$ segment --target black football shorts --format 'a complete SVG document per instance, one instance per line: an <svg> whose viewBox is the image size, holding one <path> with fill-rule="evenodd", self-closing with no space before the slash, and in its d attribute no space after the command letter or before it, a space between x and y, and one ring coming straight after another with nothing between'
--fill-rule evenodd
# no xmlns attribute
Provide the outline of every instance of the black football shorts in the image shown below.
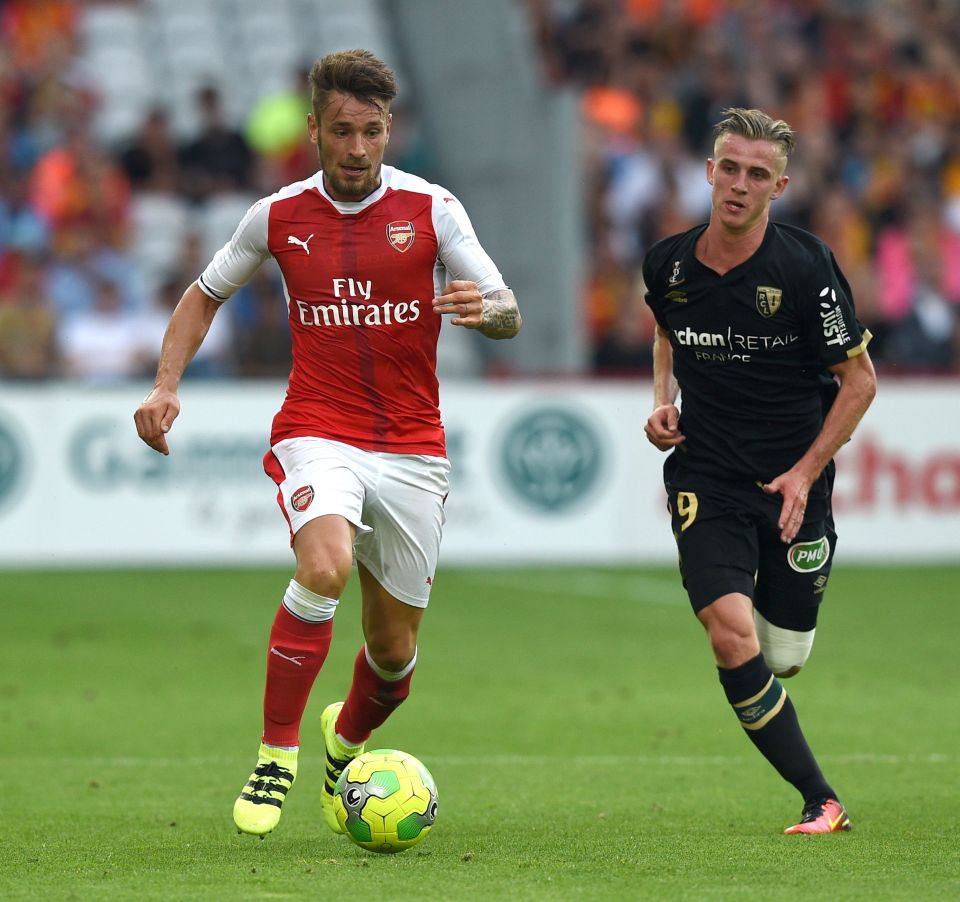
<svg viewBox="0 0 960 902"><path fill-rule="evenodd" d="M796 539L789 545L782 543L777 523L783 500L779 494L766 495L757 484L712 484L694 489L681 478L666 481L672 526L678 547L680 572L693 609L696 613L723 595L735 592L751 597L755 608L771 623L784 629L808 631L816 626L818 608L827 584L836 544L829 494L818 498L811 492L805 519Z"/></svg>

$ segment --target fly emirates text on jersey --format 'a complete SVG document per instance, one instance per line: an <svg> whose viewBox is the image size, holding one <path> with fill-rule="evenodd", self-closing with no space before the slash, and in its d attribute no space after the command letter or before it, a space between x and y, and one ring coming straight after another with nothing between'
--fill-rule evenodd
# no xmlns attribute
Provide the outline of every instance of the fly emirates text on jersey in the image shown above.
<svg viewBox="0 0 960 902"><path fill-rule="evenodd" d="M420 315L420 300L398 301L386 300L382 304L370 303L373 293L371 281L363 281L351 278L333 278L332 283L333 296L338 299L338 303L316 304L294 298L301 324L308 326L375 326L399 324L416 321Z"/></svg>

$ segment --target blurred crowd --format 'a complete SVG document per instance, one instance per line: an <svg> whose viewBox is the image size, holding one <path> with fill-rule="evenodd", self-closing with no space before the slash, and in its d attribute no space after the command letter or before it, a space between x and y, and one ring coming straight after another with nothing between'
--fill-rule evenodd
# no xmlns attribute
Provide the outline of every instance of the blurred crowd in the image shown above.
<svg viewBox="0 0 960 902"><path fill-rule="evenodd" d="M610 374L649 368L653 323L642 299L638 266L647 247L657 239L707 220L710 209L704 162L711 152L711 129L726 106L758 107L789 122L798 133L799 145L788 166L791 184L773 208L773 217L813 231L831 246L852 287L859 315L873 333L872 354L880 366L894 372L950 372L960 368L960 20L955 0L528 0L548 76L554 83L582 88L586 133L591 271L587 300L596 371Z"/></svg>
<svg viewBox="0 0 960 902"><path fill-rule="evenodd" d="M584 293L596 374L643 373L650 367L653 324L642 298L638 267L647 247L660 237L707 220L710 196L704 169L712 126L725 106L757 106L788 120L798 132L799 146L789 165L790 187L774 208L774 217L806 227L828 241L851 283L860 317L874 334L873 354L880 366L903 372L951 372L960 368L960 22L954 0L520 0L529 10L547 79L582 91L590 272ZM139 130L117 145L98 140L92 125L101 99L84 69L78 27L83 4L72 0L0 0L0 378L22 381L63 377L97 384L153 375L165 325L180 295L230 233L250 201L315 170L314 149L297 137L277 148L258 144L257 133L278 134L276 110L289 122L306 114L305 71L291 72L291 91L270 109L252 110L248 122L230 122L216 88L204 87L195 96L198 130L187 137L174 133L165 108L144 109ZM222 310L187 377L285 377L289 368L289 337L277 268L268 266Z"/></svg>
<svg viewBox="0 0 960 902"><path fill-rule="evenodd" d="M293 141L282 153L258 153L248 128L227 122L217 89L203 86L196 95L198 130L187 139L175 135L164 108L144 109L141 128L114 147L97 138L93 127L100 98L83 67L77 27L83 4L66 0L15 0L0 5L0 377L11 380L66 378L84 383L105 384L154 375L165 326L184 289L199 275L214 249L226 241L251 201L315 170L315 159L306 140ZM281 282L276 268L267 266L219 314L186 377L284 377L290 368L290 340ZM305 72L297 72L297 114L303 132L306 112Z"/></svg>

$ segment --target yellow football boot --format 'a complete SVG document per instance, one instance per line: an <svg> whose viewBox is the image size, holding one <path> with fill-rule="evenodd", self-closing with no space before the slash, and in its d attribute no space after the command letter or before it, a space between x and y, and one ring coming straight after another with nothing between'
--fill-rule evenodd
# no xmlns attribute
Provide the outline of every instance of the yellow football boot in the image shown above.
<svg viewBox="0 0 960 902"><path fill-rule="evenodd" d="M277 826L280 819L283 802L296 777L298 751L281 749L261 744L259 751L257 765L235 803L233 811L234 822L240 832L263 837Z"/></svg>
<svg viewBox="0 0 960 902"><path fill-rule="evenodd" d="M344 768L356 757L363 753L365 745L353 746L345 745L337 735L335 727L338 716L344 702L336 702L327 706L321 714L321 730L326 752L325 779L321 797L324 820L333 832L340 834L345 832L338 823L334 809L334 792L335 786Z"/></svg>

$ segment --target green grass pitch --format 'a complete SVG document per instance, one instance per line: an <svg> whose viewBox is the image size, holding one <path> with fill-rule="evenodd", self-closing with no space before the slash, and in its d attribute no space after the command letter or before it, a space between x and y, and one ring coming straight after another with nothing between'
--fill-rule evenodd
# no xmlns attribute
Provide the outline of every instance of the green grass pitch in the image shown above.
<svg viewBox="0 0 960 902"><path fill-rule="evenodd" d="M440 803L438 823L422 844L398 856L375 856L326 831L318 808L322 773L318 718L324 704L345 694L359 637L355 579L340 608L332 651L308 706L298 778L277 831L263 841L234 832L231 805L255 761L267 630L289 573L283 570L0 572L0 759L0 898L14 900L271 900L364 898L390 900L803 900L959 899L960 694L955 664L960 640L960 567L859 568L839 563L832 578L812 658L802 675L787 683L811 744L850 810L854 832L828 837L783 837L780 832L799 813L800 799L755 752L724 701L701 629L692 617L673 569L489 569L440 571L421 635L421 656L410 699L375 736L375 745L399 747L421 758L437 779Z"/></svg>

